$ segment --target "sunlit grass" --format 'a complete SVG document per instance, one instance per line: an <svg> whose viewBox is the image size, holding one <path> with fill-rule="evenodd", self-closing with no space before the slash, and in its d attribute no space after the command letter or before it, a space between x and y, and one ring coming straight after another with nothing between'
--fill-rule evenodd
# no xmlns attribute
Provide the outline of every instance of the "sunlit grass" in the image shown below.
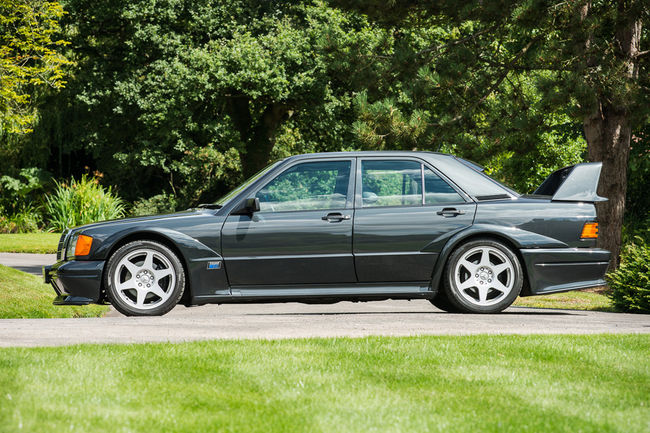
<svg viewBox="0 0 650 433"><path fill-rule="evenodd" d="M108 311L108 307L95 305L83 306L53 306L52 302L55 296L55 292L49 284L44 284L42 278L0 265L0 319L13 318L45 318L68 317L97 317Z"/></svg>
<svg viewBox="0 0 650 433"><path fill-rule="evenodd" d="M0 349L0 431L141 432L163 431L186 432L499 432L647 432L650 425L650 335L607 335L585 336L543 336L386 337L259 341L217 341L174 344L121 345L87 345L66 347Z"/></svg>
<svg viewBox="0 0 650 433"><path fill-rule="evenodd" d="M40 232L36 233L0 234L0 252L29 253L56 253L58 242L61 235L56 233Z"/></svg>

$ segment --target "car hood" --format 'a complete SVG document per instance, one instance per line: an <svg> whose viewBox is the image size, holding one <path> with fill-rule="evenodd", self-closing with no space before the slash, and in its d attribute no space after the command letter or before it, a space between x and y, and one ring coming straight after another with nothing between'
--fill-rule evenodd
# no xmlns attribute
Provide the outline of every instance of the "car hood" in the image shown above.
<svg viewBox="0 0 650 433"><path fill-rule="evenodd" d="M195 208L184 211L166 214L132 217L105 221L78 226L70 230L76 232L91 229L112 226L143 222L150 222L173 219L176 218L204 215L211 211L204 209Z"/></svg>

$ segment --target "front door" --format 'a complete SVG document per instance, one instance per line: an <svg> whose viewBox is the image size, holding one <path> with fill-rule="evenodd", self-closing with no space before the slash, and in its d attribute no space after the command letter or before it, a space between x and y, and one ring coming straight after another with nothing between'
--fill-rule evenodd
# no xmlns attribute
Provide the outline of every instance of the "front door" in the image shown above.
<svg viewBox="0 0 650 433"><path fill-rule="evenodd" d="M294 163L269 182L252 194L260 200L260 211L250 215L229 215L222 229L222 251L225 261L225 267L231 286L354 283L356 279L352 249L353 202L355 159L327 159Z"/></svg>
<svg viewBox="0 0 650 433"><path fill-rule="evenodd" d="M476 205L467 197L421 161L416 159L376 159L362 159L358 169L357 194L354 227L354 253L358 281L362 283L379 282L401 282L430 281L438 254L435 240L449 232L472 225Z"/></svg>

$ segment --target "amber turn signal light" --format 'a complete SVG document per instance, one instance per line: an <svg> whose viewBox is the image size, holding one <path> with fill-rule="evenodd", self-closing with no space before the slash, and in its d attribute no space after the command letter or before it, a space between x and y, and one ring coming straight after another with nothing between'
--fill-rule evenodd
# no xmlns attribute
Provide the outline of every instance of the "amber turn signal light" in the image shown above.
<svg viewBox="0 0 650 433"><path fill-rule="evenodd" d="M75 256L85 256L89 254L91 249L93 238L89 236L84 235L80 235L77 240L75 248Z"/></svg>
<svg viewBox="0 0 650 433"><path fill-rule="evenodd" d="M584 224L581 235L581 239L597 239L598 237L598 223L596 222L589 222Z"/></svg>

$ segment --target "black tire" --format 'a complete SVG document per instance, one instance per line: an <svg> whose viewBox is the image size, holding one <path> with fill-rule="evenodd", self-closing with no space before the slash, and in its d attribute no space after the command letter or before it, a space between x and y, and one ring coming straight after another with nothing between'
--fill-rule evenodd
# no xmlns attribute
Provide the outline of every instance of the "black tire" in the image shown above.
<svg viewBox="0 0 650 433"><path fill-rule="evenodd" d="M446 263L443 275L444 302L448 302L450 307L448 311L455 311L467 313L482 313L487 314L501 312L510 306L520 293L524 279L521 265L515 253L503 243L493 239L474 239L461 245L454 250ZM484 299L480 298L479 284L485 284ZM460 283L475 286L460 288L458 283L462 278L466 278ZM483 251L487 251L488 265L484 261ZM479 255L479 261L475 263L470 259ZM476 266L471 273L465 266ZM497 284L501 289L490 287Z"/></svg>
<svg viewBox="0 0 650 433"><path fill-rule="evenodd" d="M109 258L104 275L104 285L108 301L121 313L127 316L160 316L165 314L175 307L183 295L185 287L185 273L180 259L166 246L157 242L146 240L140 240L126 244L113 253ZM115 283L120 281L126 286L133 285L133 288L118 290ZM146 283L150 283L151 289L138 288L134 285L149 287ZM149 255L151 253L151 266L146 266ZM137 276L132 274L131 270L138 272ZM156 275L169 274L160 278ZM120 273L116 280L116 272ZM145 294L140 297L140 291Z"/></svg>
<svg viewBox="0 0 650 433"><path fill-rule="evenodd" d="M429 300L435 307L443 311L450 313L459 313L462 311L459 309L450 302L444 290L438 293L435 298Z"/></svg>

